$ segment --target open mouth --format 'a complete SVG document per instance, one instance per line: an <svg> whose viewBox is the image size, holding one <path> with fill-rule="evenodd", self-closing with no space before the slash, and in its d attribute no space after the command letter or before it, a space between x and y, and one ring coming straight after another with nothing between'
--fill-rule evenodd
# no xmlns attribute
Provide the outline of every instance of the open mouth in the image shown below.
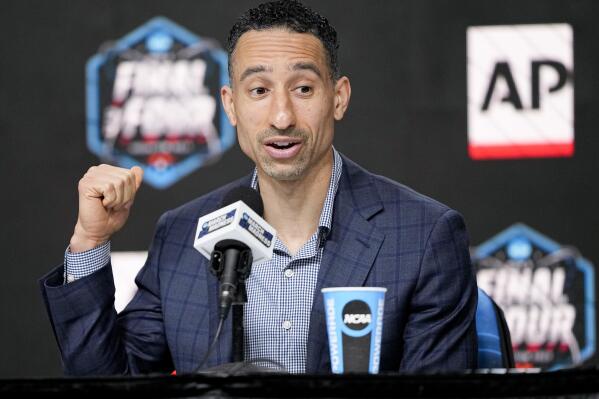
<svg viewBox="0 0 599 399"><path fill-rule="evenodd" d="M268 143L266 145L279 150L282 150L291 148L298 144L298 142L294 142L286 141L288 142L282 141L278 142L274 142Z"/></svg>
<svg viewBox="0 0 599 399"><path fill-rule="evenodd" d="M290 138L286 137L273 137L268 140L264 143L267 153L272 157L276 159L289 159L295 157L299 152L302 146L302 141L299 139Z"/></svg>

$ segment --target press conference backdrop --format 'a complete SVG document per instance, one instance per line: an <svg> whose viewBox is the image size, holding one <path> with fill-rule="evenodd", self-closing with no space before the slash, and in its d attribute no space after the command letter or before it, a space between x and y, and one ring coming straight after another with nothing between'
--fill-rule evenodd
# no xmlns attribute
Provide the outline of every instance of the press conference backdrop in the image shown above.
<svg viewBox="0 0 599 399"><path fill-rule="evenodd" d="M329 18L340 34L340 70L351 78L353 96L347 116L336 128L335 148L370 170L393 178L460 211L467 221L479 283L504 307L512 331L517 363L522 367L555 368L597 363L594 265L599 263L598 173L599 71L599 3L591 0L425 1L345 1L307 2ZM2 195L0 307L0 377L57 376L61 374L58 352L37 286L37 278L61 262L77 216L77 180L92 165L105 160L121 165L142 164L148 173L127 226L112 240L119 259L140 259L128 253L147 250L159 214L251 171L252 166L236 145L234 133L223 118L217 95L226 77L222 47L233 20L257 1L38 1L8 0L0 2L0 110Z"/></svg>

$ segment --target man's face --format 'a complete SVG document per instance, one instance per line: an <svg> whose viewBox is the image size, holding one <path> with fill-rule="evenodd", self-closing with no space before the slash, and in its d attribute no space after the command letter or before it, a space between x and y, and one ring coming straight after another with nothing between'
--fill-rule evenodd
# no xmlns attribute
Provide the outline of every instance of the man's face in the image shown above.
<svg viewBox="0 0 599 399"><path fill-rule="evenodd" d="M242 151L255 162L260 171L277 180L296 180L306 176L312 171L329 164L334 130L334 121L342 118L348 104L350 93L349 80L344 77L335 82L331 79L326 52L320 40L312 34L291 32L284 29L272 29L260 31L250 31L243 34L238 41L232 57L232 87L222 87L221 94L223 103L230 121L237 128L238 138Z"/></svg>

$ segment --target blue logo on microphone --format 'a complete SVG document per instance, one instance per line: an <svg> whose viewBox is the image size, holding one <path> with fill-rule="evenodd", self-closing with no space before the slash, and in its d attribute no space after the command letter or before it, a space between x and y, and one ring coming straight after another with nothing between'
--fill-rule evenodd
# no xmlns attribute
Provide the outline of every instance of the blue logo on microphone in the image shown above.
<svg viewBox="0 0 599 399"><path fill-rule="evenodd" d="M272 233L263 228L260 224L244 212L240 220L239 225L246 230L262 243L262 244L268 248L270 247L272 243L273 237Z"/></svg>
<svg viewBox="0 0 599 399"><path fill-rule="evenodd" d="M204 223L200 232L197 238L198 239L207 235L232 223L235 217L236 209L234 209L229 212L225 214L219 216Z"/></svg>

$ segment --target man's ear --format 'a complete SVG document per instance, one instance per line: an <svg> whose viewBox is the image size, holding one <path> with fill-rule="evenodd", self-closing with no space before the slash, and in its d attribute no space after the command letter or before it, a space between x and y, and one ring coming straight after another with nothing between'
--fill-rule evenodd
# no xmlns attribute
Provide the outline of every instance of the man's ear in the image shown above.
<svg viewBox="0 0 599 399"><path fill-rule="evenodd" d="M221 88L220 95L221 93L221 99L223 106L231 125L236 126L237 122L237 119L235 110L235 106L233 100L233 95L232 88L226 85Z"/></svg>
<svg viewBox="0 0 599 399"><path fill-rule="evenodd" d="M346 76L342 76L344 77L339 78L335 84L334 114L334 118L338 121L342 119L348 107L351 94L351 86L349 80Z"/></svg>

